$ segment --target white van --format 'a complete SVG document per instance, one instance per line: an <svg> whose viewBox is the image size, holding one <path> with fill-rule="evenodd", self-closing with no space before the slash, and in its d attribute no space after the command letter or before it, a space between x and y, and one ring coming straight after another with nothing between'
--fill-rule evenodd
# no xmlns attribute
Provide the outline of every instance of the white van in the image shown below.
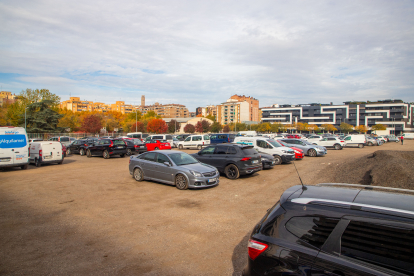
<svg viewBox="0 0 414 276"><path fill-rule="evenodd" d="M366 136L363 134L352 134L354 135L349 135L344 138L345 144L346 142L346 147L357 147L362 148L366 145L367 141L366 140Z"/></svg>
<svg viewBox="0 0 414 276"><path fill-rule="evenodd" d="M257 136L257 132L255 131L239 131L237 134L237 136L249 136L254 137L252 136Z"/></svg>
<svg viewBox="0 0 414 276"><path fill-rule="evenodd" d="M26 132L24 128L20 127L0 127L0 168L5 167L21 167L21 169L27 169L29 163L28 150L28 140Z"/></svg>
<svg viewBox="0 0 414 276"><path fill-rule="evenodd" d="M62 164L64 158L62 150L62 145L60 142L52 141L43 141L39 142L32 142L29 146L29 159L30 163L34 163L35 166L40 167L44 163L53 163Z"/></svg>
<svg viewBox="0 0 414 276"><path fill-rule="evenodd" d="M404 138L405 139L414 139L414 133L405 133L402 135Z"/></svg>
<svg viewBox="0 0 414 276"><path fill-rule="evenodd" d="M295 152L291 148L283 146L278 142L272 139L264 137L236 137L233 143L251 145L259 152L267 154L273 155L275 159L275 164L287 163L295 160Z"/></svg>
<svg viewBox="0 0 414 276"><path fill-rule="evenodd" d="M154 134L156 135L151 135L147 137L146 137L145 141L152 140L165 140L172 145L174 144L173 136L168 134Z"/></svg>
<svg viewBox="0 0 414 276"><path fill-rule="evenodd" d="M201 150L203 146L210 145L210 136L206 134L202 135L191 135L187 137L184 141L179 141L178 143L178 147L179 149L188 148L192 148L200 150Z"/></svg>
<svg viewBox="0 0 414 276"><path fill-rule="evenodd" d="M144 141L146 137L147 138L149 136L148 134L144 134L141 132L134 132L130 133L127 133L127 137L130 138L137 138L142 140L140 141Z"/></svg>

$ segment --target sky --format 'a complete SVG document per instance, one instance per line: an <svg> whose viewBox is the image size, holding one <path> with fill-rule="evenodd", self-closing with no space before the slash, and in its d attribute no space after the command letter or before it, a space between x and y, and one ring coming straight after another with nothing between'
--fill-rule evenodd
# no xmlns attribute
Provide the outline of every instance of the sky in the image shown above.
<svg viewBox="0 0 414 276"><path fill-rule="evenodd" d="M365 0L351 1L259 1L225 1L176 1L172 0L130 1L64 1L54 0L36 1L0 0L0 80L1 90L18 93L27 88L36 89L45 88L60 96L62 101L73 97L110 104L120 100L130 104L140 104L141 95L145 95L147 105L157 102L164 104L174 103L183 104L192 112L196 107L222 103L234 94L251 96L259 100L260 107L276 104L332 103L341 104L345 101L371 101L389 99L401 99L406 102L414 102L414 1Z"/></svg>

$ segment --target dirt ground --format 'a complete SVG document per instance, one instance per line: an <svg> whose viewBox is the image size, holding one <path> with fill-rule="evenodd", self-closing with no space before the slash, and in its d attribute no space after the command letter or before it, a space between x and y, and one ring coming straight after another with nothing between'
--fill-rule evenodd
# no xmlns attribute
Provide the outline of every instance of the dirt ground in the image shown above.
<svg viewBox="0 0 414 276"><path fill-rule="evenodd" d="M172 186L147 181L137 182L130 176L128 169L129 158L114 157L107 160L100 157L88 158L77 154L66 158L62 165L45 165L39 168L30 165L28 170L10 169L0 171L0 275L240 275L247 259L247 238L251 230L269 208L277 202L284 190L300 183L293 164L285 164L233 181L221 177L219 186L210 189L181 191ZM362 158L368 164L375 162L376 158L366 159L376 151L414 151L414 141L405 139L403 147L400 143L389 143L379 147L351 148L340 150L328 150L327 156L310 158L295 162L303 182L310 185L331 179L341 183L340 174L332 167L352 169L349 164ZM350 174L367 173L363 169L346 172ZM363 175L354 179L362 179Z"/></svg>

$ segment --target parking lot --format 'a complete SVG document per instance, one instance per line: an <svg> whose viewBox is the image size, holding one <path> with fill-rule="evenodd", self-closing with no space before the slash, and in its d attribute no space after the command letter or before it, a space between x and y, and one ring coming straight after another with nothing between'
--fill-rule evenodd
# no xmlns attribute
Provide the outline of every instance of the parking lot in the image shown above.
<svg viewBox="0 0 414 276"><path fill-rule="evenodd" d="M0 172L0 274L9 275L206 275L240 275L247 258L247 237L253 227L279 198L283 191L289 187L300 184L299 179L293 164L285 164L236 180L228 180L222 174L219 187L201 190L179 190L172 186L147 181L137 182L130 175L128 169L129 158L113 157L109 159L72 155L65 159L62 165L29 166L29 170L9 169ZM380 147L348 148L341 150L329 150L326 157L307 157L295 163L302 179L305 184L317 184L325 179L324 169L332 165L340 166L344 162L381 150L395 150L414 151L414 141L405 139L403 147L400 143L387 143ZM184 150L193 154L196 150Z"/></svg>

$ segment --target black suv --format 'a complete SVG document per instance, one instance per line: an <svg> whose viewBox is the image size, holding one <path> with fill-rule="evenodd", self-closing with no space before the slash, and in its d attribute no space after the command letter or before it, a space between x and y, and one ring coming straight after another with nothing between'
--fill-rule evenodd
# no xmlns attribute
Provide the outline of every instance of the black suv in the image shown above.
<svg viewBox="0 0 414 276"><path fill-rule="evenodd" d="M67 147L67 151L66 153L67 155L77 153L81 155L82 156L86 154L86 148L94 144L94 142L98 141L98 138L88 139L90 138L86 139L80 139L76 140L68 146Z"/></svg>
<svg viewBox="0 0 414 276"><path fill-rule="evenodd" d="M210 145L192 156L203 163L211 165L217 168L219 172L221 172L225 174L228 179L237 179L241 175L252 174L258 171L262 170L262 163L260 154L253 148L253 146L237 144L219 144L217 145Z"/></svg>
<svg viewBox="0 0 414 276"><path fill-rule="evenodd" d="M345 184L321 184L314 186L294 186L285 191L276 205L269 209L265 216L254 228L248 243L248 263L242 274L247 275L387 275L414 275L414 199L413 190L406 190L372 186Z"/></svg>
<svg viewBox="0 0 414 276"><path fill-rule="evenodd" d="M106 159L110 158L110 156L115 155L120 155L118 156L123 157L126 155L127 151L127 147L125 142L121 139L101 139L97 141L92 145L89 145L86 150L86 153L87 157L91 157L94 155L100 155L102 156Z"/></svg>
<svg viewBox="0 0 414 276"><path fill-rule="evenodd" d="M136 139L126 138L124 139L123 139L126 144L127 148L127 155L129 156L133 154L134 153L139 153L139 154L147 151L147 149L145 143L142 142L141 139L135 138Z"/></svg>

